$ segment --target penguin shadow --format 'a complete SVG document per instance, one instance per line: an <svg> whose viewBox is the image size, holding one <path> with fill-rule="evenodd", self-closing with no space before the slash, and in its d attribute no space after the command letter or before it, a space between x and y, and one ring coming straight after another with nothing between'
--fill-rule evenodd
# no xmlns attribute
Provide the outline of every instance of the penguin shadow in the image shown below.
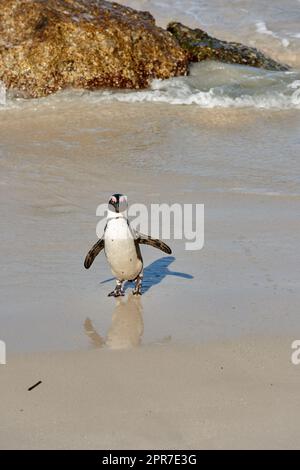
<svg viewBox="0 0 300 470"><path fill-rule="evenodd" d="M101 336L94 327L92 321L87 317L84 323L84 331L89 338L93 347L98 348L107 347L115 350L137 348L141 343L144 330L143 315L143 309L140 297L130 294L125 302L122 297L116 298L116 302L112 317L111 325L106 336Z"/></svg>
<svg viewBox="0 0 300 470"><path fill-rule="evenodd" d="M153 287L159 284L163 281L165 277L170 276L174 276L190 280L194 278L194 276L183 272L173 271L169 269L170 264L175 260L175 256L165 256L156 260L146 267L144 269L144 273L142 289L142 295L149 291ZM132 281L127 281L124 286L124 290L128 289L132 285ZM114 280L114 278L110 278L101 282L100 285Z"/></svg>
<svg viewBox="0 0 300 470"><path fill-rule="evenodd" d="M169 269L170 264L175 260L175 256L166 256L156 260L146 267L144 270L143 286L142 291L143 294L149 291L154 286L159 284L168 276L173 276L182 278L187 279L193 279L192 275L186 273L175 271Z"/></svg>

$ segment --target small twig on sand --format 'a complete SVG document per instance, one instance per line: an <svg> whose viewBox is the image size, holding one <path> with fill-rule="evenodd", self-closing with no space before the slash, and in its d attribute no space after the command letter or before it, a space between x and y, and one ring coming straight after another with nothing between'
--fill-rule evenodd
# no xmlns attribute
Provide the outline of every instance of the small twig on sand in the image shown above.
<svg viewBox="0 0 300 470"><path fill-rule="evenodd" d="M29 390L27 391L31 391L32 390L42 383L42 381L39 381L33 385L27 389Z"/></svg>

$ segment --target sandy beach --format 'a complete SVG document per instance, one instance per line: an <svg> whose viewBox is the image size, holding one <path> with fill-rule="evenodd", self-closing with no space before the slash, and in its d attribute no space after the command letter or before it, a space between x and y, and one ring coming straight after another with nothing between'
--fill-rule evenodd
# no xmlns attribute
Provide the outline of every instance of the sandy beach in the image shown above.
<svg viewBox="0 0 300 470"><path fill-rule="evenodd" d="M298 448L300 444L299 425L300 414L299 381L299 367L290 364L291 338L284 339L254 338L244 338L240 341L212 343L200 346L180 345L147 346L129 351L91 351L18 355L9 359L8 367L1 368L1 427L0 436L1 448L40 449L187 449ZM41 379L43 383L28 393L27 388Z"/></svg>
<svg viewBox="0 0 300 470"><path fill-rule="evenodd" d="M299 448L298 416L299 404L299 368L291 363L291 342L299 337L299 265L298 261L299 199L296 176L279 158L272 168L273 178L269 178L268 154L287 152L292 166L297 150L293 138L298 117L293 111L284 115L230 110L210 110L203 114L189 108L161 106L159 116L152 106L117 104L91 108L85 104L75 106L66 102L58 114L56 108L10 110L1 124L2 159L1 216L8 222L1 231L3 256L1 275L1 338L7 343L7 364L0 366L1 394L0 412L1 418L0 448L157 448ZM145 270L144 294L141 299L134 299L127 288L126 298L120 301L106 297L114 282L104 257L99 258L88 273L83 267L83 259L95 236L95 208L116 186L129 195L129 200L199 202L205 204L205 245L201 251L187 252L181 239L170 241L174 254L167 256L144 246ZM39 380L43 383L28 393L28 388ZM260 172L248 171L254 163L260 167ZM243 163L238 164L238 155L243 155ZM127 121L122 117L126 105ZM257 131L261 137L255 145ZM250 142L246 152L241 149Z"/></svg>
<svg viewBox="0 0 300 470"><path fill-rule="evenodd" d="M8 352L24 352L86 349L91 344L83 326L88 317L102 337L106 337L116 305L107 295L114 283L104 255L99 256L88 272L83 268L83 261L87 251L96 239L96 208L113 192L122 189L131 203L138 201L148 206L152 203L203 203L205 208L205 241L203 250L185 251L185 240L169 240L174 253L170 256L145 246L142 250L145 263L144 295L141 300L142 317L144 325L142 342L149 345L168 337L175 341L197 341L237 338L241 335L264 334L297 334L300 328L298 311L299 297L299 279L298 246L299 218L294 216L299 210L300 199L297 168L299 115L292 111L278 113L248 110L208 110L198 112L197 108L163 105L114 103L108 104L71 103L65 102L52 107L42 105L36 110L24 109L8 111L2 121L0 130L3 153L1 178L1 216L6 222L1 233L3 256L1 275L2 320L1 337L6 340Z"/></svg>
<svg viewBox="0 0 300 470"><path fill-rule="evenodd" d="M300 265L299 261L300 203L299 154L300 103L299 42L294 0L289 0L283 13L279 2L265 2L265 12L260 2L243 2L233 9L216 1L211 5L187 0L174 3L174 18L196 26L202 23L213 34L259 47L272 56L295 67L290 72L272 72L211 62L196 64L188 77L153 82L149 90L113 92L109 90L90 92L67 90L50 97L33 100L17 99L4 91L0 103L0 298L0 340L6 343L7 365L0 364L0 449L258 449L300 448L300 365L291 364L292 342L300 338ZM129 203L205 204L205 241L202 250L187 251L183 239L164 240L172 247L172 256L142 245L145 269L143 296L134 298L128 284L125 297L120 300L106 296L114 288L114 279L102 253L87 272L83 265L85 255L96 239L96 208L116 192L127 194ZM128 5L151 10L163 26L168 22L165 2L131 0ZM27 389L42 380L35 389Z"/></svg>

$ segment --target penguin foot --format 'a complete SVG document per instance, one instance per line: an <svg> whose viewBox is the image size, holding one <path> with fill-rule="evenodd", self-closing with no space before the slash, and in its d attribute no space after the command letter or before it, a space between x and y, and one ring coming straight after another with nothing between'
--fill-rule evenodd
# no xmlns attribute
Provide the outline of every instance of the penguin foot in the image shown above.
<svg viewBox="0 0 300 470"><path fill-rule="evenodd" d="M142 295L142 287L143 275L143 271L141 271L135 280L135 285L133 291L132 290L133 295Z"/></svg>
<svg viewBox="0 0 300 470"><path fill-rule="evenodd" d="M140 287L136 288L135 287L132 291L133 295L142 295L142 292Z"/></svg>
<svg viewBox="0 0 300 470"><path fill-rule="evenodd" d="M125 296L125 294L124 290L116 289L115 289L107 295L110 297L111 296L117 297L121 296Z"/></svg>

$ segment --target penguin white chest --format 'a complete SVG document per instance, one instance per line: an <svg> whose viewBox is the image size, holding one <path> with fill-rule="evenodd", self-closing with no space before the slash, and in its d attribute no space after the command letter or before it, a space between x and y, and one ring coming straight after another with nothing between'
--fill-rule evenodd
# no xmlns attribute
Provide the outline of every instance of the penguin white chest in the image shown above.
<svg viewBox="0 0 300 470"><path fill-rule="evenodd" d="M104 237L105 241L105 252L108 262L115 277L120 280L132 280L136 278L142 269L142 261L138 258L135 243L126 220L127 219L121 218L112 219L108 222Z"/></svg>

